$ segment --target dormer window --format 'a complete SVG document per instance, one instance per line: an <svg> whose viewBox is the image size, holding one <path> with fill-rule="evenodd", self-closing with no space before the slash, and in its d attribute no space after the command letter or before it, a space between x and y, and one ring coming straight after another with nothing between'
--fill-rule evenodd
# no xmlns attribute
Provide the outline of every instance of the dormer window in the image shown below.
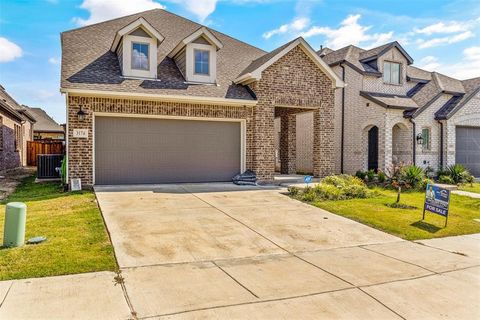
<svg viewBox="0 0 480 320"><path fill-rule="evenodd" d="M149 70L149 44L145 43L140 43L132 42L132 56L131 67L132 69L143 70Z"/></svg>
<svg viewBox="0 0 480 320"><path fill-rule="evenodd" d="M388 84L392 84L399 85L400 83L400 69L401 65L400 63L390 62L385 61L384 63L383 70L383 75L384 83Z"/></svg>
<svg viewBox="0 0 480 320"><path fill-rule="evenodd" d="M157 79L157 47L165 38L143 18L140 18L119 30L116 34L111 47L111 51L116 53L123 76L127 77Z"/></svg>
<svg viewBox="0 0 480 320"><path fill-rule="evenodd" d="M196 49L195 51L194 49L194 56L195 62L194 60L195 70L195 74L204 75L209 75L209 54L210 52L206 50L200 50Z"/></svg>
<svg viewBox="0 0 480 320"><path fill-rule="evenodd" d="M221 49L223 45L207 28L202 27L181 41L168 56L173 59L187 82L196 83L216 84L216 79L217 51Z"/></svg>

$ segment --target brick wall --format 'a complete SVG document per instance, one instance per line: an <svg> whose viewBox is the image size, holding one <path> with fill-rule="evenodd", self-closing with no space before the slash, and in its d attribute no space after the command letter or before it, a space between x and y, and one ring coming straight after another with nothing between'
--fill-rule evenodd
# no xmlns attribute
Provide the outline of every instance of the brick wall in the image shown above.
<svg viewBox="0 0 480 320"><path fill-rule="evenodd" d="M98 98L88 97L69 96L68 119L68 163L69 179L74 178L81 178L84 185L88 186L93 184L93 112L132 114L150 116L155 115L197 117L240 119L246 119L246 165L247 169L252 169L252 115L253 111L251 107L231 106L203 105L127 99ZM73 128L78 129L88 129L88 139L76 138L73 137ZM86 113L85 121L78 121L77 116L80 106Z"/></svg>
<svg viewBox="0 0 480 320"><path fill-rule="evenodd" d="M313 158L314 175L323 176L334 173L334 91L331 80L322 72L300 47L296 47L264 71L260 80L250 85L251 89L257 94L258 102L254 114L254 137L256 142L254 149L253 165L258 175L266 180L272 180L275 163L274 126L275 106L315 107L313 131L314 136L313 151Z"/></svg>
<svg viewBox="0 0 480 320"><path fill-rule="evenodd" d="M0 129L0 137L1 135L0 144L0 170L6 170L18 167L22 165L22 160L21 156L22 152L17 151L15 148L15 136L14 125L22 126L18 121L12 120L7 114L0 113L1 120Z"/></svg>
<svg viewBox="0 0 480 320"><path fill-rule="evenodd" d="M477 93L477 95L471 99L458 111L447 121L444 129L445 137L445 147L444 149L445 153L444 162L447 166L450 165L455 164L456 131L456 126L465 126L480 127L480 93Z"/></svg>

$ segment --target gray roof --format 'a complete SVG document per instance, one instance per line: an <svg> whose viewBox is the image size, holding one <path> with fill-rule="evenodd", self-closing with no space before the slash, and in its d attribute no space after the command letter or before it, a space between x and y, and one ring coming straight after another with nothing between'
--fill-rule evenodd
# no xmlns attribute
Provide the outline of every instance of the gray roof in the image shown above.
<svg viewBox="0 0 480 320"><path fill-rule="evenodd" d="M253 72L271 59L280 52L287 47L292 43L298 39L295 39L275 49L268 53L267 53L252 61L239 75L240 76Z"/></svg>
<svg viewBox="0 0 480 320"><path fill-rule="evenodd" d="M440 108L435 114L435 118L439 120L448 119L460 109L472 98L480 91L480 77L461 81L464 89L465 89L465 93L455 95Z"/></svg>
<svg viewBox="0 0 480 320"><path fill-rule="evenodd" d="M394 41L389 43L367 50L363 51L360 55L359 58L361 61L365 61L377 59L380 56L391 49L391 48L395 47L404 55L407 60L409 64L413 63L413 59L411 57L403 48L397 41Z"/></svg>
<svg viewBox="0 0 480 320"><path fill-rule="evenodd" d="M11 116L15 117L20 120L27 120L33 123L36 121L30 113L28 109L21 105L12 97L8 93L2 85L0 85L0 105L2 109L9 113Z"/></svg>
<svg viewBox="0 0 480 320"><path fill-rule="evenodd" d="M378 70L375 63L371 64L370 62L375 61L380 56L392 48L395 47L401 51L404 55L409 63L413 63L413 60L400 45L398 42L395 41L367 50L351 45L333 51L327 48L317 51L317 55L318 53L326 63L332 66L342 63L346 63L356 70L361 73L379 76L381 76L381 74Z"/></svg>
<svg viewBox="0 0 480 320"><path fill-rule="evenodd" d="M418 108L418 106L413 99L407 96L402 95L386 94L371 92L360 91L360 95L377 104L386 108L410 110Z"/></svg>
<svg viewBox="0 0 480 320"><path fill-rule="evenodd" d="M198 96L254 100L252 96L246 88L240 85L233 84L233 80L255 60L265 55L265 51L230 37L217 31L209 29L219 40L224 46L217 53L217 85L201 84L187 84L172 58L166 57L181 41L199 29L201 25L161 9L155 9L61 33L62 49L62 60L61 87L67 89L83 89L173 95ZM122 77L120 67L115 53L109 50L117 31L136 20L142 17L165 37L164 41L158 46L157 58L158 64L158 78L161 81L128 79Z"/></svg>
<svg viewBox="0 0 480 320"><path fill-rule="evenodd" d="M36 122L34 125L33 130L39 132L64 132L64 128L53 120L43 109L39 108L31 108L27 107L34 118L35 118Z"/></svg>
<svg viewBox="0 0 480 320"><path fill-rule="evenodd" d="M432 78L432 73L423 69L410 65L408 66L407 67L407 77L411 80L423 80L430 81Z"/></svg>

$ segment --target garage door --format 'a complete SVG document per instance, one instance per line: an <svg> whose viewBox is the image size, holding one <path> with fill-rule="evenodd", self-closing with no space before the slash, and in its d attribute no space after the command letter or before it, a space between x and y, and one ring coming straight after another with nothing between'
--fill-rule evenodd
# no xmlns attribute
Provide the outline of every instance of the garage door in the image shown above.
<svg viewBox="0 0 480 320"><path fill-rule="evenodd" d="M239 122L183 120L107 117L97 117L95 119L95 184L132 184L155 183L200 182L230 181L233 176L239 173L241 164L241 126Z"/></svg>
<svg viewBox="0 0 480 320"><path fill-rule="evenodd" d="M456 163L462 164L469 169L470 173L476 177L480 177L480 127L456 127Z"/></svg>

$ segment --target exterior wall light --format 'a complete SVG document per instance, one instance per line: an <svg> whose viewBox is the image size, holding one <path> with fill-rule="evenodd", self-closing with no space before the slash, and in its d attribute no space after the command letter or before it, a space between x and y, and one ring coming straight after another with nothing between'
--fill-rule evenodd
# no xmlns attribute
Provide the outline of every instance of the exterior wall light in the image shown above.
<svg viewBox="0 0 480 320"><path fill-rule="evenodd" d="M424 140L423 137L422 133L419 133L416 137L417 144L419 145L423 145Z"/></svg>
<svg viewBox="0 0 480 320"><path fill-rule="evenodd" d="M79 121L84 121L86 116L86 113L83 111L81 106L80 105L80 109L77 113L77 117Z"/></svg>

